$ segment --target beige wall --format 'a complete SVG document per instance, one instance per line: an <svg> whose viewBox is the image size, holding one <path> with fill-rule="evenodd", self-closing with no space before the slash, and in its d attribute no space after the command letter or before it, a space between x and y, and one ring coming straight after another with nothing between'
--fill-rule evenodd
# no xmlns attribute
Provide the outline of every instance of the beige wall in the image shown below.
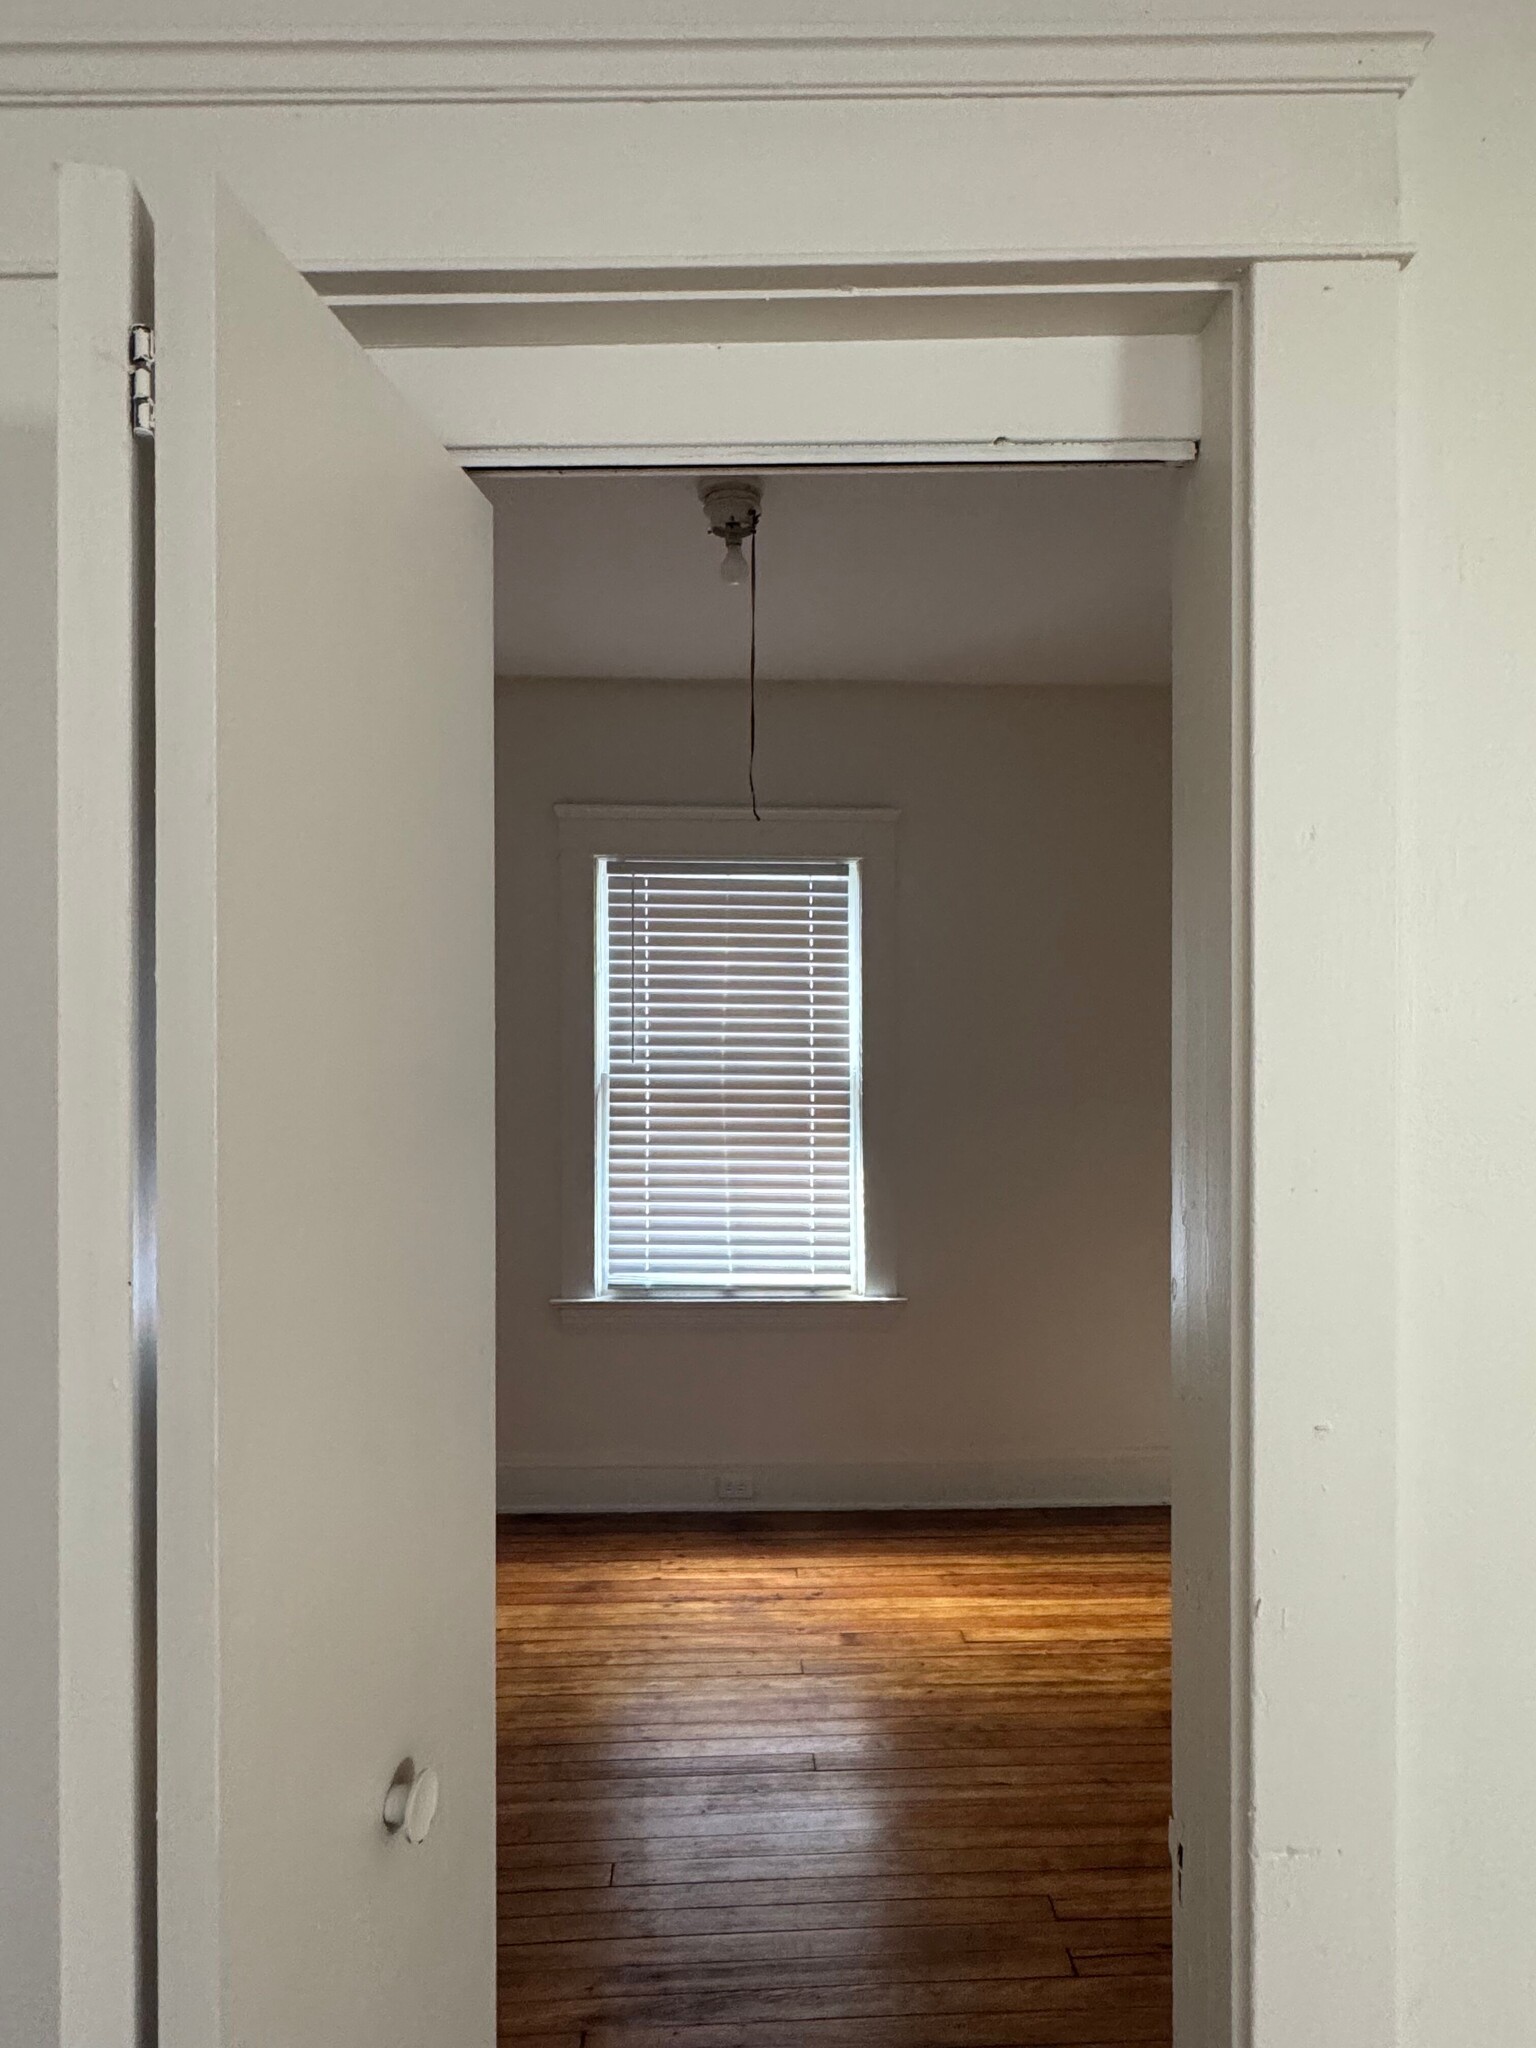
<svg viewBox="0 0 1536 2048"><path fill-rule="evenodd" d="M736 685L505 681L498 686L500 1235L499 1450L505 1503L708 1500L718 1469L753 1473L762 1500L1156 1498L1165 1490L1168 1437L1169 731L1166 690L834 685L767 688L760 707L759 789L769 804L898 806L899 1241L904 1309L873 1331L599 1330L562 1324L549 1301L559 1290L558 929L555 802L734 803L744 796L745 699Z"/></svg>

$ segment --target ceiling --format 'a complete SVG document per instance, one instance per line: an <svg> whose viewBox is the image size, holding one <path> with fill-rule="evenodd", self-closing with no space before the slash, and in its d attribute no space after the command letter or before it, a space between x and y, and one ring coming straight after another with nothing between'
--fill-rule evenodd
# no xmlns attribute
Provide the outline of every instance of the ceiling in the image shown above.
<svg viewBox="0 0 1536 2048"><path fill-rule="evenodd" d="M1164 684L1170 673L1170 538L1177 477L1166 469L802 472L764 478L758 597L760 674L774 680L1002 684ZM692 476L575 474L480 479L496 509L497 667L502 676L735 679L745 673L748 596L720 580L721 546L709 535Z"/></svg>

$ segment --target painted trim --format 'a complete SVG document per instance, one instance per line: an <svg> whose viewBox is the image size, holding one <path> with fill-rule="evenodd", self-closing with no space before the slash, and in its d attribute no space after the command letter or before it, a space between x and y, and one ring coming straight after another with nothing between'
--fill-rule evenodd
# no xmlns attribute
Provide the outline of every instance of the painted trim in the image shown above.
<svg viewBox="0 0 1536 2048"><path fill-rule="evenodd" d="M1163 1505L1170 1500L1169 1453L1155 1448L1101 1457L984 1462L740 1465L501 1467L498 1471L498 1513L650 1512L688 1510L755 1512L788 1509L844 1510ZM726 1498L716 1489L721 1482L733 1488ZM736 1491L743 1486L753 1489L746 1499Z"/></svg>
<svg viewBox="0 0 1536 2048"><path fill-rule="evenodd" d="M322 105L871 98L1016 98L1069 96L1344 93L1401 96L1413 81L1430 38L1414 31L1020 35L1003 30L950 33L757 31L749 37L690 24L685 32L586 37L578 33L349 33L206 36L172 33L106 38L11 38L0 42L0 106L196 106L309 103Z"/></svg>
<svg viewBox="0 0 1536 2048"><path fill-rule="evenodd" d="M874 1302L835 1305L852 1314L878 1314L898 1292L897 1175L892 1155L899 1088L896 988L898 811L887 808L765 808L757 820L745 807L559 804L553 806L559 857L562 1049L561 1072L561 1315L613 1317L621 1307L596 1298L594 1115L595 1009L594 972L595 863L600 856L654 854L664 856L749 854L854 858L862 864L863 983L866 997L863 1055L863 1122L865 1279ZM832 1304L769 1304L776 1328L799 1307L827 1310ZM657 1303L625 1303L650 1316L664 1312ZM704 1305L679 1302L669 1305L675 1316ZM722 1306L706 1305L712 1320L727 1312Z"/></svg>
<svg viewBox="0 0 1536 2048"><path fill-rule="evenodd" d="M61 1700L58 1741L59 2041L134 2041L154 1993L146 1934L153 1883L153 1608L155 1337L153 1256L145 1226L154 1155L149 979L155 967L148 790L154 767L145 573L153 540L145 449L130 435L122 358L129 323L154 319L150 229L130 178L116 170L70 164L59 179L57 523L58 1075L58 1651Z"/></svg>
<svg viewBox="0 0 1536 2048"><path fill-rule="evenodd" d="M475 464L609 466L619 461L746 465L820 460L1022 462L1191 460L1200 429L1200 344L1198 335L842 339L808 336L794 343L677 340L637 346L601 342L495 346L385 347L374 361L451 453Z"/></svg>
<svg viewBox="0 0 1536 2048"><path fill-rule="evenodd" d="M1398 705L1398 385L1400 282L1390 265L1364 263L1348 273L1257 264L1247 293L1249 425L1243 484L1250 563L1242 626L1247 641L1244 1021L1248 1133L1232 1132L1247 1212L1238 1242L1248 1348L1233 1445L1248 1451L1244 1581L1232 1587L1245 1647L1232 1666L1248 1719L1245 1931L1255 2043L1388 2044L1400 2039L1396 1947L1398 1271L1397 1267L1398 791L1393 773ZM1319 491L1316 450L1327 448L1329 488Z"/></svg>
<svg viewBox="0 0 1536 2048"><path fill-rule="evenodd" d="M687 444L665 442L618 445L449 444L449 452L468 469L502 471L580 469L757 469L770 471L801 468L874 466L898 468L1079 467L1097 465L1184 467L1196 460L1199 442L1188 439L1015 442L1000 447L991 443L858 441L761 443L714 442Z"/></svg>
<svg viewBox="0 0 1536 2048"><path fill-rule="evenodd" d="M736 1297L597 1296L555 1299L551 1304L563 1325L580 1330L597 1331L695 1329L717 1333L728 1330L778 1334L787 1330L834 1329L847 1336L856 1331L874 1332L887 1326L907 1306L904 1295Z"/></svg>

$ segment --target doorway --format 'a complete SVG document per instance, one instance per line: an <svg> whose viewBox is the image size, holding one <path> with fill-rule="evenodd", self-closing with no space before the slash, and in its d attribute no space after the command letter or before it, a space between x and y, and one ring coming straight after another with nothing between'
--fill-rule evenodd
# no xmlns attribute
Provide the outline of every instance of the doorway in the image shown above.
<svg viewBox="0 0 1536 2048"><path fill-rule="evenodd" d="M758 496L755 694L751 589L726 583L701 499L720 472L482 475L496 515L499 1244L498 1891L502 2041L877 2041L1167 2040L1171 2019L1168 1243L1172 545L1181 476L1165 466L753 471ZM878 1240L873 1277L843 1270L860 1233L840 1221L853 1153ZM861 905L852 967L837 877L789 872L857 848ZM612 1070L645 1104L605 1138L603 1094ZM607 1181L621 1255L594 1272ZM736 912L695 907L728 859ZM763 918L745 897L755 865L774 893ZM728 1249L773 1268L708 1274ZM842 1049L852 1035L857 1102L845 1105Z"/></svg>
<svg viewBox="0 0 1536 2048"><path fill-rule="evenodd" d="M280 1995L355 2030L366 1999L408 2030L404 2001L472 2003L490 1951L444 1858L379 1864L377 1770L399 1741L315 1715L302 1684L272 1690L264 1632L297 1583L308 1586L311 1647L332 1659L340 1627L365 1620L370 1657L427 1634L457 1654L470 1643L475 1592L446 1573L380 1571L378 1549L447 1538L412 1420L457 1431L454 1455L489 1480L471 1410L433 1405L419 1367L441 1348L441 1316L414 1349L419 1409L379 1399L377 1377L354 1388L363 1428L294 1431L283 1497L331 1530L339 1497L308 1480L363 1440L412 1490L354 1488L344 1527L379 1539L343 1573L262 1572L258 1536L316 1555L295 1515L275 1519L251 1457L261 1438L227 1424L270 1409L274 1361L296 1406L333 1388L269 1328L276 1305L307 1344L301 1301L252 1264L238 1300L213 1253L236 1210L235 1150L250 1199L282 1210L283 1254L311 1265L334 1245L395 1286L405 1274L310 1173L308 1229L295 1227L288 1162L336 1136L335 1079L393 1010L383 987L350 1019L330 1015L335 1071L306 1070L304 1102L270 1086L280 1024L307 1058L316 997L339 963L388 970L399 935L381 903L378 860L402 854L390 800L353 788L388 675L423 717L414 739L392 725L386 767L415 792L442 736L412 658L431 503L463 525L436 574L440 635L464 634L457 680L473 675L489 608L471 600L484 503L442 464L443 433L403 426L304 283L224 197L203 187L173 215L155 270L168 341L156 453L158 774L155 842L159 1027L159 1660L183 1679L159 1725L159 1946L161 2013L174 2038L216 2038L235 2002ZM1374 1171L1390 1129L1389 1018L1307 997L1304 1029L1292 990L1389 945L1390 799L1368 800L1390 678L1391 392L1378 376L1395 296L1388 262L1252 262L1201 328L1206 420L1180 526L1177 580L1175 1295L1180 1491L1180 1994L1191 2039L1247 2012L1256 1905L1281 1893L1299 1909L1263 1919L1266 1940L1326 1957L1329 1902L1345 1884L1389 1913L1390 1884L1358 1886L1381 1860L1392 1745L1368 1741L1390 1696L1389 1520L1347 1584L1328 1576L1341 1501L1390 1498L1390 1453L1373 1424L1390 1304L1390 1250L1361 1239L1348 1178L1318 1177L1317 1062L1359 1084L1350 1098L1350 1172ZM117 354L141 301L144 223L126 179L85 173L60 266L74 293L60 327L75 397L61 467L61 771L72 794L61 916L61 1097L74 1111L61 1165L61 1242L72 1259L93 1247L85 1212L127 1204L132 1188L94 1133L126 1127L135 1092L116 970L135 947L128 898L137 627L126 576L136 515ZM75 1868L109 1889L118 1858L135 1859L131 1645L116 1643L94 1698L69 1719L65 1803L83 1843ZM339 953L297 858L279 878L311 937L300 978L271 903L271 833L298 805L359 911ZM86 1500L84 1445L66 1431L61 1521L75 1548L63 1633L74 1646L125 1551ZM69 1300L91 1326L73 1393L119 1387L122 1289L93 1270ZM422 953L469 937L484 900L470 859L429 904L399 875ZM262 1759L290 1761L301 1744L312 1796L303 1868L277 1855ZM389 1186L348 1166L352 1194L410 1194L417 1230L389 1219L408 1261L451 1223L419 1167ZM400 1938L355 1942L350 1977L304 1904L304 1890L369 1904L345 1926L357 1938L387 1918ZM243 843L246 961L262 1003L228 1008L230 856ZM1335 1384L1323 1325L1344 1294L1378 1338L1362 1370ZM238 1130L226 1115L227 1016L245 1027L237 1051L263 1075ZM476 831L438 778L433 853L473 854ZM1324 405L1340 472L1322 504L1304 449ZM339 663L353 692L347 728L311 729ZM1328 1703L1332 1741L1298 1776L1294 1737ZM422 1701L455 1697L442 1656L409 1662ZM1329 1681L1343 1616L1357 1619L1348 1699ZM432 1077L447 1093L483 1071L479 1039ZM135 1426L110 1400L99 1421L122 1468ZM228 743L235 713L270 728L263 757ZM347 1691L400 1725L398 1671L389 1686ZM1274 1338L1286 1370L1251 1376L1255 1332ZM270 1911L234 1910L226 1877L236 1866ZM321 745L355 809L342 819L318 774ZM369 1299L380 1352L401 1347L376 1288ZM452 1822L472 1861L483 1851L469 1802ZM477 713L469 697L452 743L475 759ZM467 1784L490 1728L463 1723ZM1357 1485L1330 1490L1328 1474L1347 1442ZM273 1914L293 1969L272 1977ZM290 376L274 383L270 341L280 331ZM479 1246L481 1227L467 1208L454 1245ZM1321 822L1339 827L1325 859L1309 856ZM120 1937L103 1967L131 1986ZM1326 644L1307 628L1331 588ZM1298 1866L1293 1842L1338 1844ZM348 1867L333 1883L315 1845ZM1281 1455L1305 1423L1305 1458ZM1268 801L1249 812L1250 768Z"/></svg>

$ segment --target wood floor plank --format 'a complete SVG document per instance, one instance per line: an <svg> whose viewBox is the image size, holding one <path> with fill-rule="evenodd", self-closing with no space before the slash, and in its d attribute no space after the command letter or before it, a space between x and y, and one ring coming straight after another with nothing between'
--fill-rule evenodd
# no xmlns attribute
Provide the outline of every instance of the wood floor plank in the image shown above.
<svg viewBox="0 0 1536 2048"><path fill-rule="evenodd" d="M1164 1952L1171 1948L1171 1924L1167 1917L1160 1915L1143 1915L1120 1919L1084 1919L1062 1924L1062 1932L1074 1956L1148 1954Z"/></svg>
<svg viewBox="0 0 1536 2048"><path fill-rule="evenodd" d="M1054 1964L1066 1945L1046 1898L1022 1897L1009 1901L1009 1911L990 1916L953 1914L946 1919L908 1914L904 1922L875 1915L862 1921L843 1915L812 1917L802 1926L772 1929L730 1929L718 1925L642 1929L602 1927L597 1935L560 1940L556 1956L546 1954L547 1943L520 1939L514 1923L501 1927L501 1970L602 1969L634 1963L691 1969L710 1962L779 1964L826 1960L842 1963L885 1959L894 1947L902 1948L910 1964L926 1958L947 1962L972 1952L998 1957L1026 1949L1045 1949ZM1118 1923L1103 1923L1122 1928L1120 1935L1091 1944L1090 1953L1152 1952L1158 1947L1155 1939L1135 1939ZM1060 1974L1053 1968L1026 1974Z"/></svg>
<svg viewBox="0 0 1536 2048"><path fill-rule="evenodd" d="M945 1926L1017 1928L1022 1925L1042 1926L1042 1918L1032 1909L1051 1907L1042 1879L1036 1891L1008 1894L847 1901L833 1906L824 1901L747 1905L705 1905L659 1909L647 1904L583 1912L501 1917L500 1934L503 1945L570 1944L614 1936L660 1940L723 1933L768 1934L857 1930L875 1931ZM1070 1932L1062 1936L1071 1950Z"/></svg>
<svg viewBox="0 0 1536 2048"><path fill-rule="evenodd" d="M1050 1894L1056 1917L1064 1921L1158 1914L1166 1924L1172 1918L1171 1873L1165 1868L1137 1873L1099 1871L1056 1876L1050 1882Z"/></svg>
<svg viewBox="0 0 1536 2048"><path fill-rule="evenodd" d="M885 1802L863 1802L851 1797L799 1805L758 1800L697 1802L632 1799L544 1809L521 1807L501 1816L497 1837L509 1849L518 1843L543 1846L569 1841L616 1843L681 1840L727 1846L766 1835L767 1839L812 1837L841 1845L887 1835L893 1823ZM1166 1786L1144 1793L1113 1785L1069 1795L1051 1792L986 1800L916 1801L902 1807L898 1820L911 1841L933 1847L961 1847L1012 1840L1038 1829L1142 1822L1155 1826L1169 1811Z"/></svg>
<svg viewBox="0 0 1536 2048"><path fill-rule="evenodd" d="M1141 1828L1072 1826L1013 1831L1001 1840L978 1845L963 1828L955 1831L964 1843L960 1848L903 1838L892 1845L890 1833L872 1830L866 1838L840 1850L836 1838L800 1839L789 1849L781 1836L737 1837L731 1854L680 1853L677 1842L659 1844L656 1848L616 1845L612 1883L619 1886L676 1883L693 1876L700 1882L727 1882L736 1879L881 1873L896 1865L922 1874L1085 1867L1159 1867L1167 1863L1167 1834L1166 1821Z"/></svg>
<svg viewBox="0 0 1536 2048"><path fill-rule="evenodd" d="M684 2026L640 2027L601 2025L584 2033L583 2048L1127 2048L1130 2043L1157 2043L1167 2038L1170 2022L1157 2010L1108 2020L1062 2015L1003 2014L917 2019L861 2018L699 2027Z"/></svg>
<svg viewBox="0 0 1536 2048"><path fill-rule="evenodd" d="M813 1772L814 1783L797 1783L795 1773L672 1771L644 1774L634 1769L609 1776L589 1772L580 1777L544 1777L536 1773L502 1774L500 1813L522 1816L561 1812L577 1815L620 1808L677 1815L771 1810L780 1806L816 1812L897 1804L908 1812L940 1800L953 1807L979 1801L995 1805L1068 1793L1079 1798L1086 1791L1165 1797L1170 1781L1157 1764L1135 1758L1128 1760L1063 1761L980 1768L951 1763L915 1768L892 1765L872 1771L851 1765L844 1770Z"/></svg>
<svg viewBox="0 0 1536 2048"><path fill-rule="evenodd" d="M1074 1954L1074 1967L1079 1978L1130 1977L1146 1979L1156 1976L1170 1977L1172 1959L1169 1951L1146 1953Z"/></svg>
<svg viewBox="0 0 1536 2048"><path fill-rule="evenodd" d="M1155 1509L1094 1512L525 1518L502 1522L498 1549L499 1967L502 2048L809 2048L1126 2048L1169 2041L1168 1519Z"/></svg>
<svg viewBox="0 0 1536 2048"><path fill-rule="evenodd" d="M926 1875L905 1869L838 1877L796 1875L759 1881L694 1882L636 1887L616 1885L510 1893L501 1913L504 1931L514 1920L532 1923L555 1917L578 1916L590 1924L671 1914L700 1914L714 1924L751 1924L752 1914L792 1911L818 1916L808 1924L839 1924L847 1911L868 1910L954 1906L959 1915L972 1910L977 1919L988 1918L1018 1896L1049 1898L1055 1917L1122 1917L1170 1911L1166 1852L1161 1870L1131 1871L1016 1869ZM1103 1887L1091 1896L1103 1901L1102 1912L1077 1914L1082 1887ZM1073 1910L1063 1913L1060 1901L1066 1893Z"/></svg>
<svg viewBox="0 0 1536 2048"><path fill-rule="evenodd" d="M859 1986L997 1980L1011 1982L1075 1975L1070 1953L1052 1932L1021 1935L1010 1926L905 1930L897 1941L886 1931L827 1929L812 1934L694 1937L677 1940L566 1944L534 1951L502 1950L497 1963L502 1987L522 1986L534 2000L546 1998L556 2003L648 1993L688 2000L713 1992L756 1992L777 1987L789 1973L802 1991L835 1990L840 1996ZM1156 1953L1128 1948L1088 1953Z"/></svg>
<svg viewBox="0 0 1536 2048"><path fill-rule="evenodd" d="M923 2043L945 2036L944 2021L950 2022L949 2039L969 2044L993 2041L1001 2017L1028 2021L1035 2031L1014 2039L1121 2044L1168 2040L1169 1987L1165 1975L1138 1977L1075 1977L1013 1981L1006 1979L840 1984L790 1982L746 1991L702 1990L681 2002L672 1994L623 1996L595 2001L586 2011L587 2048L608 2028L653 2029L696 2027L783 2027L785 2042L797 2041L801 2030L828 2022L878 2023L859 2039L885 2044L907 2022L906 2040Z"/></svg>

